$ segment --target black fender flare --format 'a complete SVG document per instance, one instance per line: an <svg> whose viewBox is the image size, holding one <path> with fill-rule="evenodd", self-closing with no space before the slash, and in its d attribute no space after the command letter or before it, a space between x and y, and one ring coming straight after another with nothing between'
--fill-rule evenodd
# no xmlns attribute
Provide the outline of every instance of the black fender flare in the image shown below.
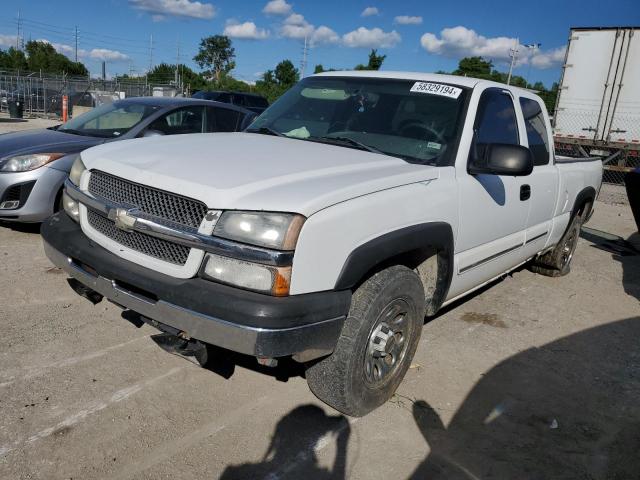
<svg viewBox="0 0 640 480"><path fill-rule="evenodd" d="M434 313L441 305L446 297L452 279L454 268L454 243L452 227L446 222L430 222L406 227L386 233L359 246L350 253L343 266L335 285L336 290L352 289L370 272L378 266L395 257L415 252L424 254L425 258L435 253L439 256L438 286L432 303L427 310Z"/></svg>

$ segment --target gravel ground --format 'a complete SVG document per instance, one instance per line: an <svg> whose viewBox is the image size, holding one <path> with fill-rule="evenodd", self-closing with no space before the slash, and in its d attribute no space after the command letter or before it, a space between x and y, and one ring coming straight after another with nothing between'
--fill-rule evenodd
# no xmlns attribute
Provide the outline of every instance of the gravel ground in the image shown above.
<svg viewBox="0 0 640 480"><path fill-rule="evenodd" d="M3 335L0 357L0 479L162 479L166 478L249 479L406 479L640 479L640 257L616 238L636 240L631 212L618 192L608 187L579 243L570 275L556 279L536 275L523 268L449 308L426 323L414 362L393 400L363 419L348 419L315 399L296 370L285 366L274 370L259 367L249 359L238 359L230 379L160 350L158 332L147 326L138 329L120 318L120 310L106 301L95 306L75 295L67 285L64 275L46 260L36 227L0 226L0 319Z"/></svg>

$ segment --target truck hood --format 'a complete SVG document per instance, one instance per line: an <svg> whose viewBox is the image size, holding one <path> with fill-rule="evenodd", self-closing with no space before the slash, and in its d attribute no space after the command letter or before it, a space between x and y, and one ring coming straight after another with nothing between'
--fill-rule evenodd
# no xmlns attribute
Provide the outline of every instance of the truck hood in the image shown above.
<svg viewBox="0 0 640 480"><path fill-rule="evenodd" d="M438 177L438 169L431 166L410 164L400 159L350 148L288 138L250 133L212 133L146 138L106 144L83 151L82 157L87 168L100 170L129 180L203 201L209 208L297 212L307 216L329 206L349 199L402 185L431 180Z"/></svg>

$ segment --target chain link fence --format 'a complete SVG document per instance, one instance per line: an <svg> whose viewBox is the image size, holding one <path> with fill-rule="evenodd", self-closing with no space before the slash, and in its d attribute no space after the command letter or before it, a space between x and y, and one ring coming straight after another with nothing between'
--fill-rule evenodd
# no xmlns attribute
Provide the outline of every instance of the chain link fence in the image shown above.
<svg viewBox="0 0 640 480"><path fill-rule="evenodd" d="M0 112L8 112L10 101L22 101L24 115L30 116L60 117L62 113L62 95L68 95L70 116L74 105L80 105L86 107L93 107L99 105L104 98L147 96L153 95L154 91L172 95L178 93L173 86L165 84L151 84L142 79L138 80L113 79L105 80L86 77L71 77L63 75L46 75L34 72L29 73L5 71L0 70Z"/></svg>
<svg viewBox="0 0 640 480"><path fill-rule="evenodd" d="M556 154L574 157L588 157L586 156L600 157L603 162L603 183L624 186L624 178L627 173L635 169L640 167L640 150L619 148L603 146L584 145L577 143L566 143L556 141Z"/></svg>

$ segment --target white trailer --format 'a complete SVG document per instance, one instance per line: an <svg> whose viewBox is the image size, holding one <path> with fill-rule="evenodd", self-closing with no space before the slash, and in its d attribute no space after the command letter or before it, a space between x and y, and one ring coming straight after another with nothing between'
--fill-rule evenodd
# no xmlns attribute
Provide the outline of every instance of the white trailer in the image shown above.
<svg viewBox="0 0 640 480"><path fill-rule="evenodd" d="M640 164L640 27L609 27L603 28L571 28L570 34L553 121L555 142L559 150L575 149L582 155L593 155L602 156L609 175L604 178L618 184L622 173L632 170Z"/></svg>

